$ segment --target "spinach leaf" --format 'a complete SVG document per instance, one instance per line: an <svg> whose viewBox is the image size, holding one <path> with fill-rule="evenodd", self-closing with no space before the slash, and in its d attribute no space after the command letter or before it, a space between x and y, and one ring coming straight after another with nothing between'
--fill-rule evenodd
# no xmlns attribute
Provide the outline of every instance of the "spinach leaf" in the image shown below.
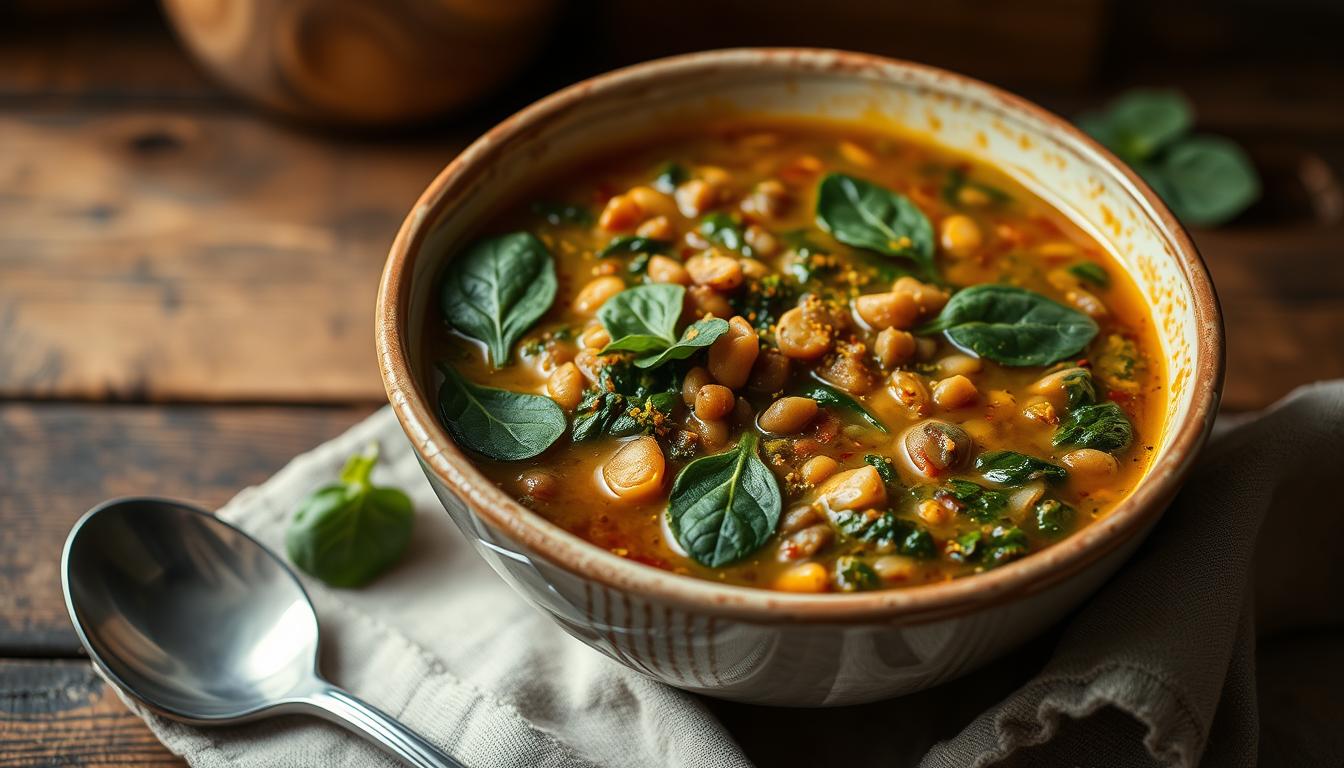
<svg viewBox="0 0 1344 768"><path fill-rule="evenodd" d="M860 403L849 395L819 380L808 382L798 394L813 399L821 406L837 407L851 412L857 415L866 422L883 433L888 433L888 428Z"/></svg>
<svg viewBox="0 0 1344 768"><path fill-rule="evenodd" d="M1067 267L1068 272L1078 278L1102 288L1108 287L1110 277L1103 267L1093 262L1080 262Z"/></svg>
<svg viewBox="0 0 1344 768"><path fill-rule="evenodd" d="M1086 369L1078 368L1063 377L1062 386L1065 393L1067 407L1069 411L1094 403L1096 399L1095 387L1091 373Z"/></svg>
<svg viewBox="0 0 1344 768"><path fill-rule="evenodd" d="M899 481L894 468L890 459L884 456L876 454L866 454L864 457L864 462L874 467L885 484L890 488L899 486Z"/></svg>
<svg viewBox="0 0 1344 768"><path fill-rule="evenodd" d="M1104 111L1085 114L1079 117L1078 124L1085 131L1117 153L1124 160L1132 164L1147 159L1188 131L1193 123L1194 114L1187 100L1177 92L1169 90L1134 89L1114 100Z"/></svg>
<svg viewBox="0 0 1344 768"><path fill-rule="evenodd" d="M881 581L875 570L861 559L851 556L842 556L836 560L836 582L841 591L849 592L870 590L879 588Z"/></svg>
<svg viewBox="0 0 1344 768"><path fill-rule="evenodd" d="M746 256L752 256L752 249L746 243L741 221L724 212L715 212L707 215L700 221L699 232L709 240L741 253Z"/></svg>
<svg viewBox="0 0 1344 768"><path fill-rule="evenodd" d="M775 531L782 508L781 494L775 477L757 455L757 434L747 431L735 448L720 454L703 457L688 464L674 480L667 511L669 527L679 544L697 562L710 567L720 567L745 557L760 548Z"/></svg>
<svg viewBox="0 0 1344 768"><path fill-rule="evenodd" d="M1021 485L1036 479L1061 480L1067 478L1067 472L1064 468L1035 457L1008 450L998 450L984 453L977 458L976 467L988 481L1007 486Z"/></svg>
<svg viewBox="0 0 1344 768"><path fill-rule="evenodd" d="M688 180L689 174L683 166L675 162L667 162L658 172L653 183L654 188L666 194L672 194L678 186Z"/></svg>
<svg viewBox="0 0 1344 768"><path fill-rule="evenodd" d="M973 482L957 479L952 479L933 491L934 498L949 498L955 500L955 504L961 513L979 522L986 523L996 521L1005 515L1008 503L1008 494L1004 492L985 488Z"/></svg>
<svg viewBox="0 0 1344 768"><path fill-rule="evenodd" d="M933 227L925 214L906 197L861 179L842 174L833 173L823 178L818 187L816 209L817 224L841 243L914 262L925 276L933 276L934 242Z"/></svg>
<svg viewBox="0 0 1344 768"><path fill-rule="evenodd" d="M334 587L357 587L369 582L397 561L408 547L413 525L413 506L408 496L399 489L373 486L370 476L378 458L378 446L374 443L363 453L350 457L341 472L338 483L321 487L302 500L286 532L286 551L291 561L305 572Z"/></svg>
<svg viewBox="0 0 1344 768"><path fill-rule="evenodd" d="M662 240L636 235L621 235L612 239L597 255L602 258L623 254L665 254L672 244L670 241Z"/></svg>
<svg viewBox="0 0 1344 768"><path fill-rule="evenodd" d="M1122 451L1130 445L1133 439L1133 427L1123 410L1113 402L1108 401L1099 404L1083 406L1072 411L1060 424L1053 437L1053 444L1057 446L1068 445L1113 452Z"/></svg>
<svg viewBox="0 0 1344 768"><path fill-rule="evenodd" d="M603 354L616 351L641 352L663 349L677 343L676 325L683 308L685 288L679 285L658 284L638 286L624 290L606 301L597 312L598 319L613 341L602 350Z"/></svg>
<svg viewBox="0 0 1344 768"><path fill-rule="evenodd" d="M571 430L571 442L582 442L609 433L614 423L626 412L626 399L623 395L598 388L586 390L584 397L576 408Z"/></svg>
<svg viewBox="0 0 1344 768"><path fill-rule="evenodd" d="M625 437L637 434L652 434L663 437L672 426L667 420L680 397L678 392L660 392L649 396L642 401L628 399L624 400L630 407L613 420L607 430L608 434L614 437Z"/></svg>
<svg viewBox="0 0 1344 768"><path fill-rule="evenodd" d="M689 325L678 338L675 329L682 310L685 288L679 285L656 284L630 288L612 297L598 311L598 318L613 340L602 350L603 354L614 352L629 352L637 354L633 364L640 368L655 368L674 360L681 360L710 345L728 330L728 322L719 318L706 318Z"/></svg>
<svg viewBox="0 0 1344 768"><path fill-rule="evenodd" d="M746 285L731 298L730 302L735 312L748 320L759 331L769 334L771 326L775 326L784 312L796 305L799 289L796 281L792 276L778 273L771 273L759 278L753 278L747 281Z"/></svg>
<svg viewBox="0 0 1344 768"><path fill-rule="evenodd" d="M497 369L507 363L513 345L550 307L557 291L557 280L552 256L537 238L524 231L476 241L449 265L441 290L441 312L458 331L486 343L491 362Z"/></svg>
<svg viewBox="0 0 1344 768"><path fill-rule="evenodd" d="M1054 499L1043 499L1034 506L1033 512L1037 530L1043 534L1054 536L1062 533L1071 526L1075 515L1074 508L1064 503Z"/></svg>
<svg viewBox="0 0 1344 768"><path fill-rule="evenodd" d="M441 420L455 441L464 447L489 458L506 461L515 461L533 457L544 451L562 435L566 428L566 419L561 407L548 397L477 385L467 380L449 365L441 363L439 367L445 378L439 390L438 401Z"/></svg>
<svg viewBox="0 0 1344 768"><path fill-rule="evenodd" d="M954 345L964 351L1008 366L1030 366L1047 365L1080 352L1096 335L1099 327L1091 318L1040 295L1017 287L995 284L980 284L958 291L933 321L917 329L920 334L943 332Z"/></svg>
<svg viewBox="0 0 1344 768"><path fill-rule="evenodd" d="M961 535L949 542L948 551L949 558L957 562L979 563L989 568L993 568L1024 556L1029 552L1029 542L1025 534L1015 526L996 526L987 534L979 530L972 530Z"/></svg>
<svg viewBox="0 0 1344 768"><path fill-rule="evenodd" d="M1244 151L1231 141L1214 136L1196 136L1179 141L1168 149L1156 166L1165 182L1163 196L1181 220L1190 224L1208 226L1222 224L1253 203L1261 195L1259 178Z"/></svg>
<svg viewBox="0 0 1344 768"><path fill-rule="evenodd" d="M933 539L926 529L913 521L897 517L890 511L885 511L872 518L863 511L855 510L843 510L832 515L832 523L840 533L850 538L875 545L880 550L893 550L903 555L924 559L933 557L937 554Z"/></svg>
<svg viewBox="0 0 1344 768"><path fill-rule="evenodd" d="M538 201L531 204L531 211L536 215L540 216L553 226L571 225L582 226L590 226L594 220L593 214L588 208L574 204L546 201Z"/></svg>

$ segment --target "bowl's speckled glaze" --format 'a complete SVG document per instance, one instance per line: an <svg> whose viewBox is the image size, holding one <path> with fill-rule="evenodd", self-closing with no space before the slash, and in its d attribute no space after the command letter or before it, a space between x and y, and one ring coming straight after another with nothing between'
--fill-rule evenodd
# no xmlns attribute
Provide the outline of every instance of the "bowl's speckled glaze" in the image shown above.
<svg viewBox="0 0 1344 768"><path fill-rule="evenodd" d="M380 288L376 321L377 350L388 397L445 507L499 574L576 637L636 670L676 686L725 698L782 705L836 705L868 701L923 689L968 671L1037 634L1088 596L1137 546L1164 510L1209 432L1222 382L1222 324L1212 284L1188 236L1153 192L1117 160L1061 118L983 83L921 65L844 52L800 49L747 49L700 53L652 62L585 81L543 100L503 122L468 148L437 177L413 208L393 245ZM482 476L436 421L432 393L423 391L415 335L433 306L431 282L444 260L473 236L480 222L526 187L607 146L657 131L668 122L733 114L822 118L863 122L922 137L992 163L1015 176L1110 246L1153 306L1170 382L1164 430L1145 480L1113 513L1053 547L983 575L933 585L857 594L800 595L733 587L676 575L619 558L558 528L522 507Z"/></svg>

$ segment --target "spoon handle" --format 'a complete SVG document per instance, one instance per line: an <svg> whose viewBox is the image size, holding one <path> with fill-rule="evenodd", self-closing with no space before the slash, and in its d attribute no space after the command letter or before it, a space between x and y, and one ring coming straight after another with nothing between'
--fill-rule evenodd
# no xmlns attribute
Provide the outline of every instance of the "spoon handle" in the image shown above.
<svg viewBox="0 0 1344 768"><path fill-rule="evenodd" d="M313 692L307 695L306 702L316 708L318 716L343 726L377 744L416 768L466 768L461 764L394 718L373 706L357 698L340 688L323 681Z"/></svg>

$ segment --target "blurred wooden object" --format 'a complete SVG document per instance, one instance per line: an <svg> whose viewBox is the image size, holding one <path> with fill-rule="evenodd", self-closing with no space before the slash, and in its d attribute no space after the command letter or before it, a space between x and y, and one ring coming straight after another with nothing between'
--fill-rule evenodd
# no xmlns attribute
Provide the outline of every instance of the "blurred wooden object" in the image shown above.
<svg viewBox="0 0 1344 768"><path fill-rule="evenodd" d="M474 101L519 71L533 56L552 17L555 0L198 0L163 0L163 5L180 38L216 77L238 92L270 108L308 121L358 125L378 125L421 121Z"/></svg>

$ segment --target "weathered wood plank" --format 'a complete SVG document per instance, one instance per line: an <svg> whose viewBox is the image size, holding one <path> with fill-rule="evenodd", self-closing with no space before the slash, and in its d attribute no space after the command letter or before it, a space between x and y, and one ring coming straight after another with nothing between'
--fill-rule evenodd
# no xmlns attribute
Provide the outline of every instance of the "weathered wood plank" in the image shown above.
<svg viewBox="0 0 1344 768"><path fill-rule="evenodd" d="M252 116L198 115L172 110L98 116L33 113L0 115L0 323L0 397L302 401L379 401L383 396L372 349L371 330L375 290L386 252L403 217L424 186L453 155L462 140L355 143L303 135Z"/></svg>
<svg viewBox="0 0 1344 768"><path fill-rule="evenodd" d="M141 721L132 714L86 662L74 660L46 661L24 661L0 660L0 767L19 768L59 765L96 766L180 766L186 764L163 747Z"/></svg>
<svg viewBox="0 0 1344 768"><path fill-rule="evenodd" d="M62 601L58 560L70 526L87 508L108 497L148 494L182 498L214 509L244 487L265 480L294 455L338 434L372 409L366 408L204 407L103 405L0 405L0 582L0 657L75 653L79 648Z"/></svg>

